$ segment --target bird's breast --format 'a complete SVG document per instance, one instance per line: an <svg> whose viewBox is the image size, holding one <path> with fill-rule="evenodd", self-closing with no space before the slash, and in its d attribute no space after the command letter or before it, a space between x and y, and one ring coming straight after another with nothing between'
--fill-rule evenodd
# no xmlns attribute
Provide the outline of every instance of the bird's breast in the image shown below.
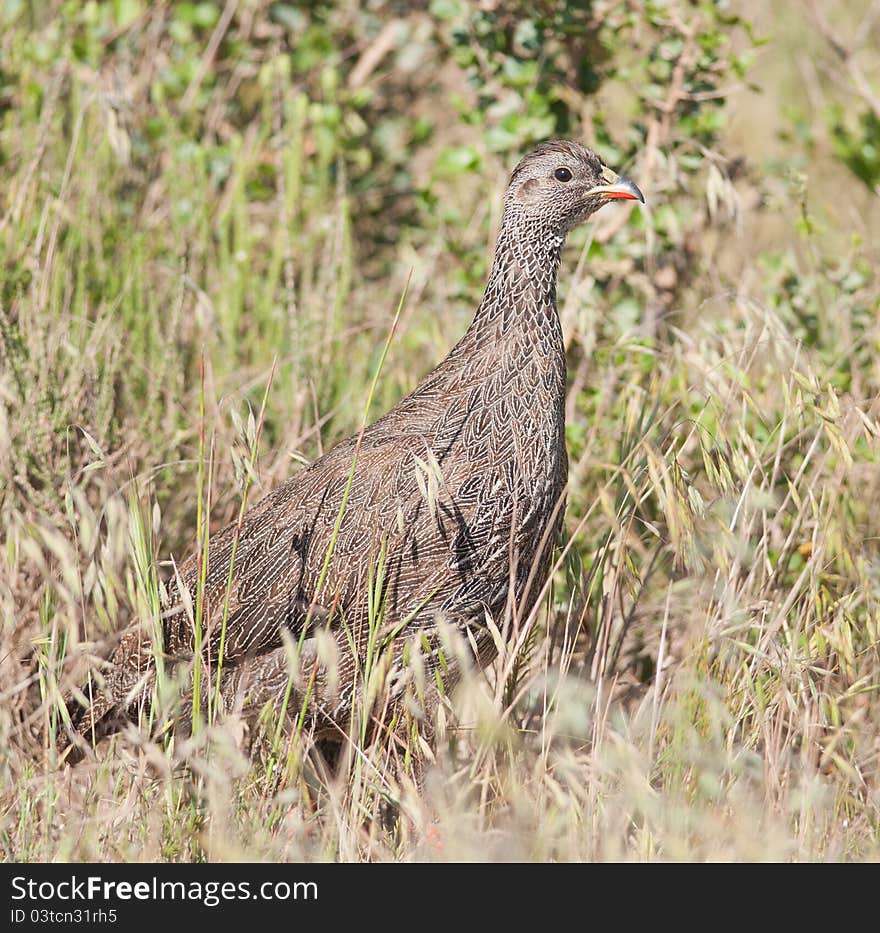
<svg viewBox="0 0 880 933"><path fill-rule="evenodd" d="M439 461L460 464L461 483L465 497L478 483L491 490L493 495L522 495L532 500L558 497L565 482L567 470L564 429L565 365L549 365L540 359L521 357L518 365L498 365L461 386L458 393L450 393L451 400L434 434L433 451Z"/></svg>

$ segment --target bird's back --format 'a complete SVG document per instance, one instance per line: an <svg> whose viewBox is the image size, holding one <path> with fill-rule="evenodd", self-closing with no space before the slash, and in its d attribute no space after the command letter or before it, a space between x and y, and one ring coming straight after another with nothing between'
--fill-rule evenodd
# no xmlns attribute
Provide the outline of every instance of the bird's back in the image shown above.
<svg viewBox="0 0 880 933"><path fill-rule="evenodd" d="M314 622L356 624L367 610L367 582L382 573L383 623L394 627L406 619L409 629L431 627L439 613L453 623L495 612L508 599L511 555L528 568L548 519L557 508L565 480L566 462L562 431L564 367L556 357L551 367L510 358L498 347L491 351L452 354L403 401L365 431L362 438L350 437L274 491L246 514L240 528L234 522L210 544L204 616L218 644L222 615L227 613L224 660L231 663L278 646L281 626L297 638L310 612ZM180 570L189 599L176 598L168 616L166 651L192 651L193 629L188 606L195 606L199 564L194 556ZM233 571L228 572L235 541Z"/></svg>

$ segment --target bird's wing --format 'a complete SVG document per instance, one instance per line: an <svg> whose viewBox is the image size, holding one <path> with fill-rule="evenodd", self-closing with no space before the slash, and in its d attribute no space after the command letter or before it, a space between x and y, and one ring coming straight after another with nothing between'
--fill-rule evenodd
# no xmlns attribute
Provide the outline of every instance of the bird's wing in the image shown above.
<svg viewBox="0 0 880 933"><path fill-rule="evenodd" d="M403 539L421 537L428 557L444 547L426 525L431 523L431 491L440 499L444 495L429 459L427 439L415 435L391 436L385 433L380 437L364 436L350 488L348 483L356 441L346 441L265 498L246 514L239 530L235 522L211 539L201 608L197 599L200 564L196 555L180 567L179 580L171 585L165 619L166 650L170 654L189 654L194 648L194 618L198 613L209 655L216 656L222 638L225 663L280 647L282 628L298 637L307 618L317 623L337 611L342 615L374 573L382 552L397 553Z"/></svg>

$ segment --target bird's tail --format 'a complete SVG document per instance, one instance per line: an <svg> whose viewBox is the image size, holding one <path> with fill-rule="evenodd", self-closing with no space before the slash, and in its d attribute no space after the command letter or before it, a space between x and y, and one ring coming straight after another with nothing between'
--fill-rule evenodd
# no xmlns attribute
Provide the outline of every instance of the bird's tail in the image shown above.
<svg viewBox="0 0 880 933"><path fill-rule="evenodd" d="M155 669L149 639L145 639L141 631L132 629L125 632L111 655L106 669L89 688L68 695L65 700L70 719L58 734L56 742L59 752L66 753L66 762L73 764L82 759L105 736L116 731L127 722L136 720L144 697L151 696L155 677Z"/></svg>
<svg viewBox="0 0 880 933"><path fill-rule="evenodd" d="M83 707L73 695L66 697L65 702L69 715L69 721L57 734L56 744L59 752L65 756L65 761L70 764L75 764L85 756L89 748L93 749L97 742L113 729L108 725L116 708L111 699L102 693L97 693L91 699L88 706Z"/></svg>

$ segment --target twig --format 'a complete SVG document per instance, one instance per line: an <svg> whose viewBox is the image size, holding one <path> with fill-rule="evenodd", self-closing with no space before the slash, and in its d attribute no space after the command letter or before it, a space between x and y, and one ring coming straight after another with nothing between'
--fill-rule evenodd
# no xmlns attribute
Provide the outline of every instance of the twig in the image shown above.
<svg viewBox="0 0 880 933"><path fill-rule="evenodd" d="M348 77L347 85L349 89L356 89L363 85L388 52L395 47L399 26L399 21L395 19L388 22L360 56L357 62Z"/></svg>
<svg viewBox="0 0 880 933"><path fill-rule="evenodd" d="M811 17L816 28L836 55L845 65L857 93L880 120L880 98L874 91L861 68L856 58L857 48L851 48L836 34L820 9L816 0L808 0L808 5ZM869 22L874 8L865 19Z"/></svg>
<svg viewBox="0 0 880 933"><path fill-rule="evenodd" d="M199 66L188 87L181 101L181 108L186 111L191 107L193 100L209 70L232 19L238 4L238 0L227 0L226 5L217 23L200 61Z"/></svg>

